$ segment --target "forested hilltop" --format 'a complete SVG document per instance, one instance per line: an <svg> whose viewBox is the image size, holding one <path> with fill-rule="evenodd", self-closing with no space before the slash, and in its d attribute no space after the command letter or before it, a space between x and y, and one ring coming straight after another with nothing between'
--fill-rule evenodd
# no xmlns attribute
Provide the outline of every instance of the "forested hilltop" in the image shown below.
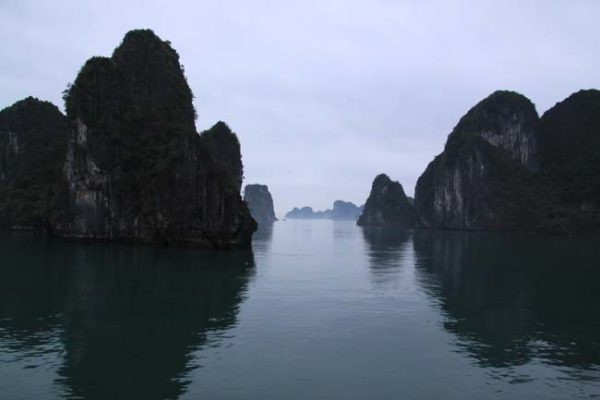
<svg viewBox="0 0 600 400"><path fill-rule="evenodd" d="M4 226L11 227L19 224L45 227L56 236L71 238L175 243L223 247L249 244L256 225L240 195L243 171L239 140L225 123L221 122L199 135L195 129L195 112L192 102L192 95L175 50L149 30L129 31L110 57L94 57L85 63L74 82L64 93L66 118L55 108L36 118L29 118L46 104L32 99L18 103L0 113L0 142L2 154L11 155L1 159L3 171L18 170L1 178L0 207ZM37 160L50 167L43 191L28 181L36 179L36 168L27 165ZM15 146L34 134L53 143L41 152L34 146ZM14 208L14 198L31 198L35 207ZM13 122L20 117L24 122Z"/></svg>
<svg viewBox="0 0 600 400"><path fill-rule="evenodd" d="M584 231L598 231L600 227L600 90L581 90L549 109L540 119L532 102L521 94L507 91L497 91L473 107L459 122L449 136L443 152L434 158L417 182L415 193L415 206L418 224L423 227L434 228L478 230L520 230L564 233Z"/></svg>
<svg viewBox="0 0 600 400"><path fill-rule="evenodd" d="M186 80L177 51L150 30L135 30L129 32L110 57L93 57L84 64L73 83L64 92L66 116L53 104L30 97L0 111L0 225L7 229L36 228L64 238L172 243L218 247L248 245L257 226L240 194L243 174L239 139L223 121L202 133L196 132L192 92ZM429 228L502 231L587 232L600 230L600 90L581 90L539 116L533 103L519 92L497 91L478 103L461 118L448 137L443 152L434 158L417 181L414 202L406 196L401 185L382 175L375 182L366 209L347 202L335 201L333 209L315 212L309 207L290 211L285 218L320 218L358 220L361 225L390 225ZM275 220L269 189L250 186L247 197L258 217L269 223Z"/></svg>

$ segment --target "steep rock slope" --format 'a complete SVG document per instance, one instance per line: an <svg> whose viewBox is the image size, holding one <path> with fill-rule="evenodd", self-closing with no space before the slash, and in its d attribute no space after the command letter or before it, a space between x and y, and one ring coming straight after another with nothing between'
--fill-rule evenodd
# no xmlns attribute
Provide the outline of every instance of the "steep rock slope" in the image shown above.
<svg viewBox="0 0 600 400"><path fill-rule="evenodd" d="M370 194L365 204L362 215L358 219L357 224L363 226L393 226L406 229L414 227L415 223L414 211L400 183L392 180L385 174L380 174L374 179Z"/></svg>
<svg viewBox="0 0 600 400"><path fill-rule="evenodd" d="M270 224L277 221L274 210L274 206L272 197L267 186L258 184L250 184L245 186L244 191L244 200L248 206L251 214L254 219L259 225Z"/></svg>
<svg viewBox="0 0 600 400"><path fill-rule="evenodd" d="M61 168L65 155L68 126L65 116L53 104L30 97L16 103L0 112L0 225L4 228L27 227L40 228L47 225L49 214L54 211L54 204L57 191L57 184L61 175Z"/></svg>
<svg viewBox="0 0 600 400"><path fill-rule="evenodd" d="M199 136L194 127L195 112L192 103L192 94L184 76L177 52L149 30L136 30L128 33L110 58L94 57L84 65L74 83L65 93L67 115L72 131L68 142L59 212L53 220L53 231L61 237L76 238L178 243L208 246L228 246L248 244L256 226L240 196L242 169L239 141L227 125L221 122Z"/></svg>
<svg viewBox="0 0 600 400"><path fill-rule="evenodd" d="M514 92L497 91L476 105L462 118L449 136L443 152L432 161L418 180L415 191L415 206L418 223L424 227L483 230L509 230L534 225L540 211L535 206L537 196L534 175L539 170L539 119L534 105L525 97Z"/></svg>
<svg viewBox="0 0 600 400"><path fill-rule="evenodd" d="M551 194L542 199L549 212L541 225L544 229L554 231L600 230L600 90L582 90L573 94L544 113L540 121L541 159L541 181L546 188L545 192Z"/></svg>

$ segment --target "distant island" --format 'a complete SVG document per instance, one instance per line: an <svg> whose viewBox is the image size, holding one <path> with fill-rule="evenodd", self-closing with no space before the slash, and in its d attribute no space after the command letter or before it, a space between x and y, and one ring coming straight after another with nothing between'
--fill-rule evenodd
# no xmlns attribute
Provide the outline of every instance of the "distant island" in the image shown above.
<svg viewBox="0 0 600 400"><path fill-rule="evenodd" d="M252 216L259 226L269 225L277 221L274 210L274 206L273 199L267 185L253 184L247 184L244 189L244 200L247 204L250 212Z"/></svg>
<svg viewBox="0 0 600 400"><path fill-rule="evenodd" d="M402 186L398 181L392 181L386 174L380 174L373 181L371 192L365 204L363 213L358 219L357 224L361 226L391 226L403 229L412 229L415 225L415 221L414 208L412 203L406 195Z"/></svg>
<svg viewBox="0 0 600 400"><path fill-rule="evenodd" d="M296 207L284 215L286 219L322 219L345 220L355 220L362 214L363 206L357 206L353 203L340 200L336 200L333 205L333 208L322 211L314 211L310 206L300 208Z"/></svg>
<svg viewBox="0 0 600 400"><path fill-rule="evenodd" d="M93 57L85 63L75 80L64 92L66 117L54 105L30 97L0 111L0 223L5 229L26 228L41 229L59 237L76 239L168 243L216 247L249 246L256 225L240 195L243 172L239 140L225 123L220 122L199 135L195 127L196 114L192 102L193 96L185 78L178 54L167 41L163 41L150 30L129 31L110 57Z"/></svg>

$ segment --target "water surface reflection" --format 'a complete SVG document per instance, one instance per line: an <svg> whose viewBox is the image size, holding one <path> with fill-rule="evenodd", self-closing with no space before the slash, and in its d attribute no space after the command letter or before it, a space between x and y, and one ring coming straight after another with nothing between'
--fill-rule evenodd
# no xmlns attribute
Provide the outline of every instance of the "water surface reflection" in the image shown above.
<svg viewBox="0 0 600 400"><path fill-rule="evenodd" d="M254 233L252 239L252 246L254 250L258 253L265 254L270 250L274 227L277 222L272 223L264 223L259 225L257 230Z"/></svg>
<svg viewBox="0 0 600 400"><path fill-rule="evenodd" d="M386 290L400 287L397 285L404 285L404 287L412 283L406 280L407 267L411 265L413 253L410 231L392 229L385 227L363 227L361 229L364 240L366 244L366 254L369 262L371 278L375 287Z"/></svg>
<svg viewBox="0 0 600 400"><path fill-rule="evenodd" d="M284 221L254 234L254 252L210 252L184 249L52 242L14 236L0 240L0 399L113 398L184 399L208 398L363 399L423 398L466 399L571 399L596 397L600 392L600 252L596 238L422 231L402 232L379 229L361 229L353 223L326 221Z"/></svg>
<svg viewBox="0 0 600 400"><path fill-rule="evenodd" d="M55 388L58 396L89 398L132 398L157 399L176 398L185 391L187 372L201 365L201 360L191 359L191 353L205 345L218 346L219 335L235 324L239 305L243 301L248 281L253 273L253 257L251 252L218 252L121 245L35 242L11 237L2 241L0 252L0 345L17 356L3 358L4 365L14 364L11 370L44 367L45 363L56 364ZM20 386L15 394L23 395L26 388ZM27 354L35 355L27 361Z"/></svg>
<svg viewBox="0 0 600 400"><path fill-rule="evenodd" d="M419 285L438 303L446 316L445 329L456 335L460 348L472 356L480 366L504 367L539 362L582 370L599 371L600 359L600 249L591 242L598 239L580 237L575 240L564 237L453 232L418 231L413 235Z"/></svg>

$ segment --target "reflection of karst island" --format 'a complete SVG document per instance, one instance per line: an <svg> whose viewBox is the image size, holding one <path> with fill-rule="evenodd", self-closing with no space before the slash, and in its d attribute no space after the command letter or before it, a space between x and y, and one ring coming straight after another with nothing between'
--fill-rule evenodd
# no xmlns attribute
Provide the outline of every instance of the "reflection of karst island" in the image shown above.
<svg viewBox="0 0 600 400"><path fill-rule="evenodd" d="M239 305L244 299L248 283L253 275L253 256L250 250L212 251L197 251L148 246L129 246L102 244L92 246L73 243L54 243L49 247L43 241L33 242L28 237L23 240L14 237L3 241L0 247L0 314L2 318L2 334L15 352L33 354L42 353L49 343L39 338L56 337L62 344L57 384L66 397L97 398L138 398L155 399L176 398L184 392L189 382L182 377L202 364L193 354L207 345L218 346L220 341L213 334L232 328L236 323ZM37 255L21 263L24 253Z"/></svg>
<svg viewBox="0 0 600 400"><path fill-rule="evenodd" d="M440 306L446 317L444 328L458 337L461 349L474 358L483 366L500 367L524 365L534 360L560 366L577 365L586 368L600 364L600 351L596 331L588 328L597 308L596 289L599 276L597 265L600 253L594 244L595 238L582 236L577 246L560 236L538 235L507 235L484 233L420 230L412 233L418 276L424 291ZM565 266L569 266L569 271L565 274Z"/></svg>

